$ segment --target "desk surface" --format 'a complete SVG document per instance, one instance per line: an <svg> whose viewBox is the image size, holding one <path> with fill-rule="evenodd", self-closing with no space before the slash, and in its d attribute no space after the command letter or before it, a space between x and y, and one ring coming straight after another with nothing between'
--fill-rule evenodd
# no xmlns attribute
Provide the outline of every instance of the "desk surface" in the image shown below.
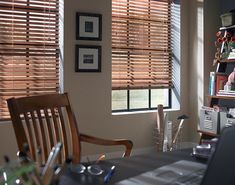
<svg viewBox="0 0 235 185"><path fill-rule="evenodd" d="M148 171L153 170L164 165L169 164L182 159L186 160L195 161L195 158L190 156L192 149L187 149L185 150L162 153L155 153L135 156L128 158L124 158L101 161L100 164L105 171L103 175L97 176L92 176L87 173L83 174L77 174L69 171L62 177L61 177L59 185L73 185L77 184L84 185L97 185L104 184L103 178L106 173L111 166L115 165L116 169L114 174L111 179L111 180L108 184L110 185L127 178L135 176Z"/></svg>

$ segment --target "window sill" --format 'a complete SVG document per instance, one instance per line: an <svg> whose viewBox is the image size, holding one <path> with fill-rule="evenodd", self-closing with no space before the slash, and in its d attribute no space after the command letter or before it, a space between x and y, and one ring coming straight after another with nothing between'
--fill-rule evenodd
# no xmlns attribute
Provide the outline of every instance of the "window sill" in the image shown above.
<svg viewBox="0 0 235 185"><path fill-rule="evenodd" d="M119 115L125 115L140 114L144 114L153 113L157 112L157 109L153 110L147 110L137 111L133 111L119 112L112 112L113 117L114 116ZM164 109L164 112L175 112L181 110L179 109Z"/></svg>
<svg viewBox="0 0 235 185"><path fill-rule="evenodd" d="M11 120L9 119L2 119L1 121L0 119L0 124L12 124Z"/></svg>

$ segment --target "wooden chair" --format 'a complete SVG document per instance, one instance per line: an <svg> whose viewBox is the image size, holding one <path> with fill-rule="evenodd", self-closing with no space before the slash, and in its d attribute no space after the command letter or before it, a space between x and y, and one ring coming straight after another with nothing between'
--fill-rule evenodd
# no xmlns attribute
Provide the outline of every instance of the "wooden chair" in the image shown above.
<svg viewBox="0 0 235 185"><path fill-rule="evenodd" d="M122 139L110 140L98 138L80 133L78 127L76 120L71 108L67 93L62 94L51 94L17 98L11 98L7 100L8 106L13 124L19 150L24 150L24 145L26 142L29 146L29 152L33 160L37 161L41 161L44 165L51 149L57 142L62 142L63 144L61 155L59 158L60 163L72 155L74 163L80 163L81 155L81 142L86 142L99 145L105 145L109 146L116 145L124 145L126 148L123 156L125 157L130 156L133 144L130 140ZM40 147L42 152L39 155L36 150Z"/></svg>

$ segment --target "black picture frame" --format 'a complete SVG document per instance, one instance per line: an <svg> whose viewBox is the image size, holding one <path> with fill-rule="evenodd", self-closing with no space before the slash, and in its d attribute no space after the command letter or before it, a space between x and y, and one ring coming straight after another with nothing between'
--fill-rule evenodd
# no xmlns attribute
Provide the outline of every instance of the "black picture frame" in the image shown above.
<svg viewBox="0 0 235 185"><path fill-rule="evenodd" d="M102 39L102 15L100 14L89 13L77 12L76 15L76 39L79 40L94 40L101 41Z"/></svg>
<svg viewBox="0 0 235 185"><path fill-rule="evenodd" d="M75 72L101 72L101 46L87 45L76 45L75 50L76 59L75 60Z"/></svg>

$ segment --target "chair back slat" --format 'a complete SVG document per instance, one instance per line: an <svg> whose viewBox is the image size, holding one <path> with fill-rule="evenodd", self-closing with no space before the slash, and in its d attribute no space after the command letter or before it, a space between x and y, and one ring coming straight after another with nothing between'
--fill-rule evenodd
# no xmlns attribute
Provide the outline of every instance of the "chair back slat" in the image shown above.
<svg viewBox="0 0 235 185"><path fill-rule="evenodd" d="M26 136L28 136L28 141L27 143L29 146L30 151L32 156L30 156L34 159L36 159L36 153L34 148L35 144L35 139L34 132L32 127L33 127L31 123L30 124L29 114L26 112L25 111L21 117L21 121L24 122L25 122L25 127L23 128L25 128L24 132L26 132ZM26 143L22 143L22 147L24 147L24 144ZM24 148L20 149L23 150L24 150Z"/></svg>
<svg viewBox="0 0 235 185"><path fill-rule="evenodd" d="M55 133L54 126L51 122L51 119L49 114L50 114L49 110L48 108L44 109L46 108L43 109L45 117L45 122L46 122L49 135L49 140L51 144L50 149L56 144Z"/></svg>
<svg viewBox="0 0 235 185"><path fill-rule="evenodd" d="M59 127L58 118L58 113L55 112L55 108L51 108L50 111L51 109L51 113L54 127L55 133L55 137L56 143L59 142L61 142L62 141L61 136L61 132L59 131L61 131ZM62 163L62 156L61 153L58 157L59 162Z"/></svg>
<svg viewBox="0 0 235 185"><path fill-rule="evenodd" d="M36 144L33 146L35 146L34 148L37 160L38 162L39 158L37 150L40 148L41 148L42 145L41 142L42 144L41 140L42 136L41 138L41 132L39 128L38 124L35 118L35 113L34 111L30 111L29 114L31 118L31 123L33 127L34 136Z"/></svg>
<svg viewBox="0 0 235 185"><path fill-rule="evenodd" d="M7 100L8 105L11 116L19 150L22 150L24 143L28 143L30 151L32 158L36 161L41 160L44 165L48 157L49 152L56 143L60 142L63 144L61 153L59 158L59 162L61 163L70 156L73 156L73 162L80 162L81 153L80 149L80 137L75 118L72 112L68 98L67 93L62 94L51 94L28 97L16 98L11 98ZM42 151L40 157L37 153L37 149L39 146ZM22 138L19 136L23 136Z"/></svg>
<svg viewBox="0 0 235 185"><path fill-rule="evenodd" d="M47 140L48 136L47 136L48 134L46 124L45 125L42 117L41 112L40 110L36 110L38 118L40 128L42 137L41 156L42 154L42 163L46 163L45 162L48 156L48 147L51 147L49 146L47 145L51 143L48 143L48 138Z"/></svg>
<svg viewBox="0 0 235 185"><path fill-rule="evenodd" d="M54 139L56 144L60 139L59 132L58 124L56 118L55 113L53 108L49 109L50 110L50 114L51 118L50 116L51 120L51 123L54 129L53 128L54 132Z"/></svg>
<svg viewBox="0 0 235 185"><path fill-rule="evenodd" d="M69 155L68 152L68 143L69 145L67 138L66 130L65 126L64 117L62 112L61 107L57 107L58 112L60 120L60 127L62 132L61 139L62 143L66 143L64 146L63 154L64 156L65 157Z"/></svg>

